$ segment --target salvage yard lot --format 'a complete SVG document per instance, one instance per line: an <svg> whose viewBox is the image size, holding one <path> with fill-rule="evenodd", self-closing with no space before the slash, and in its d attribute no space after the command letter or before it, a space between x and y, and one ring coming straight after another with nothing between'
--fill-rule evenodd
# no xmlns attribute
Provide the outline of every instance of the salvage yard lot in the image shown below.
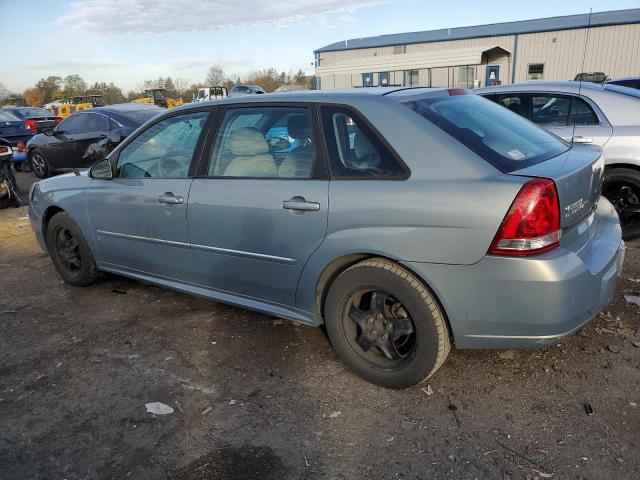
<svg viewBox="0 0 640 480"><path fill-rule="evenodd" d="M556 348L520 351L453 351L447 362L427 384L401 392L372 386L347 371L334 354L323 331L113 276L92 287L80 289L63 284L46 255L37 246L23 208L0 211L0 265L3 274L0 301L0 479L186 478L190 479L443 478L531 478L636 479L640 468L640 307L626 303L623 297L640 289L640 241L628 245L625 269L613 304L582 331ZM146 412L145 403L162 402L174 408L172 415L155 416Z"/></svg>

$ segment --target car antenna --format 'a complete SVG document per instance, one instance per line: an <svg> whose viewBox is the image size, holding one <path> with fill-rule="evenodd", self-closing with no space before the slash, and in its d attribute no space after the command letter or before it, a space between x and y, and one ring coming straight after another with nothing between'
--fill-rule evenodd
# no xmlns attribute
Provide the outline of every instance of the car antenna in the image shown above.
<svg viewBox="0 0 640 480"><path fill-rule="evenodd" d="M585 38L585 42L583 54L582 65L581 69L582 71L582 75L580 75L579 83L578 96L582 95L581 94L581 89L585 70L586 56L587 49L588 45L589 34L591 26L592 13L593 9L591 7L589 13L587 30ZM574 143L575 131L576 126L574 121L573 128L571 140L572 145ZM571 116L571 108L570 106L569 119Z"/></svg>

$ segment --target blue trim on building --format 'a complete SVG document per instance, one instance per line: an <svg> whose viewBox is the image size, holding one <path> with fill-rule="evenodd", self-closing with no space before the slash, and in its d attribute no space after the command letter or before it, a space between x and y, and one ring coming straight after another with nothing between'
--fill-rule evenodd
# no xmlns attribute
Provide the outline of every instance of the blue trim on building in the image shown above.
<svg viewBox="0 0 640 480"><path fill-rule="evenodd" d="M421 43L426 43L455 40L524 34L584 28L589 27L589 13L584 14L556 17L474 26L417 32L404 33L352 39L334 43L314 51L314 53L349 50ZM591 27L597 27L640 23L640 9L599 12L593 13L591 17Z"/></svg>

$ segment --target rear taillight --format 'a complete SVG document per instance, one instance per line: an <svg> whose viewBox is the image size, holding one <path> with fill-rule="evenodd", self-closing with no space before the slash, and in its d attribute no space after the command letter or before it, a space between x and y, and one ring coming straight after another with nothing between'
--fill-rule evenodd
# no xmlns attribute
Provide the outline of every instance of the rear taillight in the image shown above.
<svg viewBox="0 0 640 480"><path fill-rule="evenodd" d="M11 152L12 150L11 148L6 146L0 145L0 154L6 154Z"/></svg>
<svg viewBox="0 0 640 480"><path fill-rule="evenodd" d="M24 128L25 128L30 132L34 134L38 133L37 132L37 128L36 126L37 120L33 119L28 119L24 121Z"/></svg>
<svg viewBox="0 0 640 480"><path fill-rule="evenodd" d="M62 121L62 117L56 117L53 119L56 123L60 123Z"/></svg>
<svg viewBox="0 0 640 480"><path fill-rule="evenodd" d="M513 202L496 235L488 253L495 255L510 255L523 256L532 255L551 250L558 246L561 236L559 199L555 183L551 179L539 178L530 181L523 186Z"/></svg>

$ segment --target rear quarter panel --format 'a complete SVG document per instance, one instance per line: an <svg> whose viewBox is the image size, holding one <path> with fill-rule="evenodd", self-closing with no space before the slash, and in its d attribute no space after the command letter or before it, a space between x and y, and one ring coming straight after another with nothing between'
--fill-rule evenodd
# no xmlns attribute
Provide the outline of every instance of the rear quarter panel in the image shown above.
<svg viewBox="0 0 640 480"><path fill-rule="evenodd" d="M316 286L322 272L335 259L355 253L382 256L398 261L467 265L476 263L484 257L512 201L527 179L503 174L441 130L427 122L410 110L392 100L393 104L387 105L376 100L355 106L375 127L393 147L412 172L407 180L331 180L329 190L329 214L327 235L323 243L308 261L300 280L296 301L299 308L309 311L314 309Z"/></svg>

